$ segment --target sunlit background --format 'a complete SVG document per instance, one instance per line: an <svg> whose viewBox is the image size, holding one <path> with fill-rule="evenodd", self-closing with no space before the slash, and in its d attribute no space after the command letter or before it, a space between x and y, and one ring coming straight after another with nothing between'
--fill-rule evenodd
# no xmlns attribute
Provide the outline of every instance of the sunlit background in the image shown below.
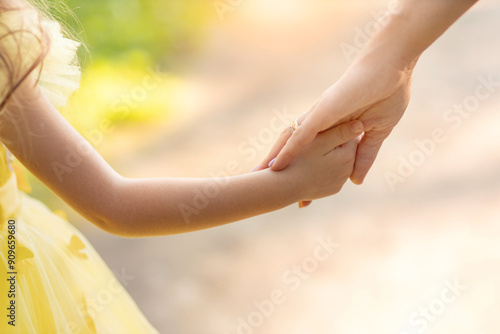
<svg viewBox="0 0 500 334"><path fill-rule="evenodd" d="M52 209L66 211L69 218L88 238L112 270L134 276L125 286L147 318L162 333L189 334L240 334L263 333L283 334L434 333L498 333L500 305L500 130L500 85L489 85L489 96L474 104L474 93L484 80L500 81L500 4L493 0L482 0L423 55L415 72L412 102L400 124L386 142L364 185L347 184L339 195L314 202L308 209L291 208L217 228L183 235L135 239L122 238L105 233L76 214L33 178L34 196L45 200ZM345 71L353 54L366 40L369 27L393 1L371 0L220 0L103 0L97 1L67 0L76 20L63 10L59 12L86 47L80 50L83 72L82 86L62 113L120 174L131 177L183 176L202 177L226 171L228 161L236 160L242 173L250 171L266 155L278 133L269 138L270 121L278 116L283 126L311 106L319 95ZM470 113L447 122L448 111L461 104L469 105ZM336 244L318 260L317 248L330 242ZM435 130L441 131L440 142L429 143ZM241 146L252 148L256 156L241 153ZM258 145L249 144L251 136L257 138Z"/></svg>

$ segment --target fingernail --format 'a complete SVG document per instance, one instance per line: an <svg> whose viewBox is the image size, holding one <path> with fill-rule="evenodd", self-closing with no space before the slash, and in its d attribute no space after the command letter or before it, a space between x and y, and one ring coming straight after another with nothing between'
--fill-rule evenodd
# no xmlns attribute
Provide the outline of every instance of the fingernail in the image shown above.
<svg viewBox="0 0 500 334"><path fill-rule="evenodd" d="M256 166L256 167L252 169L252 172L255 172L259 166Z"/></svg>
<svg viewBox="0 0 500 334"><path fill-rule="evenodd" d="M354 133L358 133L363 132L363 125L360 121L352 123L351 128L351 129L353 132Z"/></svg>
<svg viewBox="0 0 500 334"><path fill-rule="evenodd" d="M268 167L271 167L274 163L276 160L276 158L273 159L269 162Z"/></svg>
<svg viewBox="0 0 500 334"><path fill-rule="evenodd" d="M356 185L362 185L364 181L364 179L351 178L352 183Z"/></svg>

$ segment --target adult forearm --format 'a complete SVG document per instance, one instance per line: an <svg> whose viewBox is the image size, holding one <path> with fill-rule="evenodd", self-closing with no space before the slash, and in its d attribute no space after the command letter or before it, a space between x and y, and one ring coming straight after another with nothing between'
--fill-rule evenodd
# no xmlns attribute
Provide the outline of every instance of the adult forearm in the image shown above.
<svg viewBox="0 0 500 334"><path fill-rule="evenodd" d="M375 55L396 62L403 67L412 68L422 53L432 44L462 15L475 4L479 0L401 0L400 4L385 17L379 20L380 24L377 31L365 49L363 55Z"/></svg>

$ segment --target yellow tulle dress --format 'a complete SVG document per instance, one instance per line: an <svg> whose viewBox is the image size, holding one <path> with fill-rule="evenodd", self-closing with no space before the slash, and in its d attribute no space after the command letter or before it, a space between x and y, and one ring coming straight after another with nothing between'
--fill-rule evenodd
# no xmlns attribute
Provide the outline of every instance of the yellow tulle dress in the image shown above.
<svg viewBox="0 0 500 334"><path fill-rule="evenodd" d="M85 237L60 214L55 214L39 201L28 196L29 186L21 170L4 146L0 142L0 333L40 334L81 333L159 333L147 320L124 288L124 284L131 279L125 271L113 273ZM73 62L78 43L62 36L57 22L44 19L43 24L46 31L50 32L52 43L50 52L44 62L39 83L46 95L57 105L64 104L68 95L78 87L79 69ZM15 25L14 19L1 15L0 26Z"/></svg>

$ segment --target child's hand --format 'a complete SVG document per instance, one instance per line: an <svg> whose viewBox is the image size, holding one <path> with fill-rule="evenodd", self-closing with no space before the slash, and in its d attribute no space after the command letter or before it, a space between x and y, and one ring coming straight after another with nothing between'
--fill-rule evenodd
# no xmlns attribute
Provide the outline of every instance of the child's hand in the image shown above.
<svg viewBox="0 0 500 334"><path fill-rule="evenodd" d="M290 164L288 168L279 173L288 173L289 182L292 182L300 197L300 201L308 201L324 197L338 193L351 174L353 169L359 137L363 131L363 124L359 121L345 123L318 134L316 138L302 150Z"/></svg>

